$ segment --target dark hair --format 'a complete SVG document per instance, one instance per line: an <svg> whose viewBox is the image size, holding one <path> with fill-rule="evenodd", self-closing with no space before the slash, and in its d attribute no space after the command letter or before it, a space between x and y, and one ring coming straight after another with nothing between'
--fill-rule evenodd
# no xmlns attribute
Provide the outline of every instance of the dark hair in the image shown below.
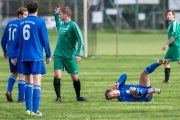
<svg viewBox="0 0 180 120"><path fill-rule="evenodd" d="M109 93L113 90L107 89L109 90L106 90L105 94L105 98L108 100L112 100L109 98Z"/></svg>
<svg viewBox="0 0 180 120"><path fill-rule="evenodd" d="M70 8L68 7L64 7L59 10L64 14L66 14L70 17L71 17L72 13Z"/></svg>
<svg viewBox="0 0 180 120"><path fill-rule="evenodd" d="M39 7L38 2L33 0L32 0L28 2L27 5L27 9L29 14L34 13L36 12Z"/></svg>
<svg viewBox="0 0 180 120"><path fill-rule="evenodd" d="M27 11L27 8L21 7L17 10L17 14L18 18L20 13L21 15L25 12L23 11Z"/></svg>
<svg viewBox="0 0 180 120"><path fill-rule="evenodd" d="M167 9L166 14L170 12L172 12L172 13L175 17L175 11L173 10L168 10Z"/></svg>

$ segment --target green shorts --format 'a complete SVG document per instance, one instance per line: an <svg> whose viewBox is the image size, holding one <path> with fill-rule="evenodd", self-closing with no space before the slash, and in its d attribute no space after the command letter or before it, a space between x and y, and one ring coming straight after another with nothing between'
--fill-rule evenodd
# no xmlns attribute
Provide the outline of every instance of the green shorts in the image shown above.
<svg viewBox="0 0 180 120"><path fill-rule="evenodd" d="M169 48L164 57L164 59L165 59L169 60L173 62L178 61L180 60L180 48L176 46L169 46Z"/></svg>
<svg viewBox="0 0 180 120"><path fill-rule="evenodd" d="M54 56L54 70L60 70L64 71L64 67L66 71L70 74L78 74L78 66L76 62L75 58L66 58L59 56Z"/></svg>

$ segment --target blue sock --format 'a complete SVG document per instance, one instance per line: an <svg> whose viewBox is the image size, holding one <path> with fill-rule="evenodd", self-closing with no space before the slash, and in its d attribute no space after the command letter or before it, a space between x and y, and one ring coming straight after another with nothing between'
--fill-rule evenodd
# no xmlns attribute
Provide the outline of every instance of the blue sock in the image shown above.
<svg viewBox="0 0 180 120"><path fill-rule="evenodd" d="M8 82L7 91L11 93L13 89L14 84L16 80L16 77L11 75L8 80Z"/></svg>
<svg viewBox="0 0 180 120"><path fill-rule="evenodd" d="M34 84L33 98L33 110L31 110L35 113L36 113L39 107L40 101L41 90L41 86L35 85Z"/></svg>
<svg viewBox="0 0 180 120"><path fill-rule="evenodd" d="M33 85L29 83L26 83L25 94L26 110L30 110L31 112L32 104L32 89Z"/></svg>
<svg viewBox="0 0 180 120"><path fill-rule="evenodd" d="M23 80L19 80L18 83L18 93L19 91L18 96L18 101L24 101L25 87L25 81Z"/></svg>
<svg viewBox="0 0 180 120"><path fill-rule="evenodd" d="M144 72L148 74L152 73L159 65L156 61L155 63L149 65L149 66L145 68Z"/></svg>

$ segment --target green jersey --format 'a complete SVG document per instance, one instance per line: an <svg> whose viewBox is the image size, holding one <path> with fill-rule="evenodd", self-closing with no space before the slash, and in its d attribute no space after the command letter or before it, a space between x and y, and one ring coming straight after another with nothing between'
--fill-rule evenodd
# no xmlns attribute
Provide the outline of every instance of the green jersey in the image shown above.
<svg viewBox="0 0 180 120"><path fill-rule="evenodd" d="M180 47L180 32L179 23L176 21L174 20L170 22L168 28L168 40L172 37L176 38L175 39L172 43L169 44L172 45Z"/></svg>
<svg viewBox="0 0 180 120"><path fill-rule="evenodd" d="M59 19L59 15L57 12L55 15L54 13L55 21L56 21L56 25L58 32L58 40L54 51L54 55L63 57L68 58L74 58L76 56L82 56L84 51L84 45L82 35L80 30L77 24L74 22L72 20L67 23L64 22ZM77 49L76 46L77 42L78 44Z"/></svg>

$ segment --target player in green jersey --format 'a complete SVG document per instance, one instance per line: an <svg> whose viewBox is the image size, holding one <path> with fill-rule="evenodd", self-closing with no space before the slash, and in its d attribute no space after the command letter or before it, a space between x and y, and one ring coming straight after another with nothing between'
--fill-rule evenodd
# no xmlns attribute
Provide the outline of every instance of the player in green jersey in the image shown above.
<svg viewBox="0 0 180 120"><path fill-rule="evenodd" d="M179 65L180 63L180 31L179 24L175 19L175 12L172 10L167 10L166 14L166 18L168 22L169 20L168 33L168 40L165 44L162 49L165 50L166 50L168 46L169 47L164 57L164 59L168 60L169 61L173 62L177 61ZM164 69L165 75L165 81L164 79L163 83L170 83L169 76L170 78L170 66L169 62L167 62L169 63L164 65L165 71Z"/></svg>
<svg viewBox="0 0 180 120"><path fill-rule="evenodd" d="M56 98L55 102L61 102L60 90L61 86L60 79L61 81L62 71L65 69L70 74L71 78L73 81L74 88L76 93L76 97L77 101L86 101L86 99L81 96L80 95L80 90L81 86L80 81L78 75L78 67L77 63L81 61L81 57L83 54L84 50L84 46L81 32L77 24L71 20L71 17L72 13L70 8L69 7L65 7L61 8L62 7L56 7L54 11L55 12L54 15L58 32L58 39L54 52L54 89L56 93L57 99ZM76 44L78 44L77 49L76 51Z"/></svg>

